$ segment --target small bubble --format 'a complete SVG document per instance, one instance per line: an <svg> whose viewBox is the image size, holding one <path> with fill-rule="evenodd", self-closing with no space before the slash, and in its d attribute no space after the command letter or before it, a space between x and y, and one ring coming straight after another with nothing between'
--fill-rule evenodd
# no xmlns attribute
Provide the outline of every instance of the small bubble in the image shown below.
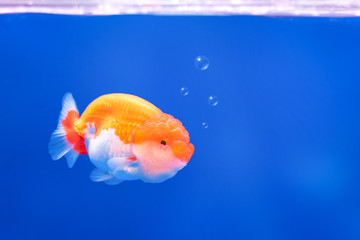
<svg viewBox="0 0 360 240"><path fill-rule="evenodd" d="M211 106L215 106L218 105L218 101L219 102L217 97L212 95L210 97L209 95L208 102Z"/></svg>
<svg viewBox="0 0 360 240"><path fill-rule="evenodd" d="M181 87L180 90L180 94L184 96L187 96L189 93L189 89L186 87Z"/></svg>
<svg viewBox="0 0 360 240"><path fill-rule="evenodd" d="M202 128L207 129L208 127L208 123L206 122L202 122L201 124Z"/></svg>
<svg viewBox="0 0 360 240"><path fill-rule="evenodd" d="M209 61L207 57L203 56L198 56L197 58L196 56L195 63L195 67L200 70L206 70L209 66Z"/></svg>

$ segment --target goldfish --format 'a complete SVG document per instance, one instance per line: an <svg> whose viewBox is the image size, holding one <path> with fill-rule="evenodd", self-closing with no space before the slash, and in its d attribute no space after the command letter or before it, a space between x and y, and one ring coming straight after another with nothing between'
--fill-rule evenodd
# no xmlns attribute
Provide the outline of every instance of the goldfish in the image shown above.
<svg viewBox="0 0 360 240"><path fill-rule="evenodd" d="M124 181L135 180L141 180L145 182L159 183L173 177L176 173L187 165L194 152L194 146L190 141L189 134L181 122L169 114L164 113L150 102L134 95L118 93L103 95L91 102L80 116L74 99L71 93L66 93L63 98L62 107L57 127L51 136L49 144L49 152L52 159L57 160L65 156L69 168L73 167L79 155L87 155L95 167L90 175L90 179L95 182L103 182L110 185L118 184Z"/></svg>

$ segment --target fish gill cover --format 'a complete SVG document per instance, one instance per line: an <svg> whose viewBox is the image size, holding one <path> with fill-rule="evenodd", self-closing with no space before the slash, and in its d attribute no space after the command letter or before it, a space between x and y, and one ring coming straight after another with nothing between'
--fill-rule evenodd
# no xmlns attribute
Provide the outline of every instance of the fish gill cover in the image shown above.
<svg viewBox="0 0 360 240"><path fill-rule="evenodd" d="M0 0L0 13L26 13L30 12L37 13L67 14L76 15L106 15L129 14L149 14L172 15L254 15L277 16L328 16L332 17L345 16L360 16L360 1L358 0L295 0Z"/></svg>

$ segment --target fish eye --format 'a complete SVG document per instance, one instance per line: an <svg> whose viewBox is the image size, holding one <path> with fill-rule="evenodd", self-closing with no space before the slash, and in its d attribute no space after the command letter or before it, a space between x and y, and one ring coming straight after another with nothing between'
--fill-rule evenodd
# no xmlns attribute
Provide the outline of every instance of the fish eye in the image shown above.
<svg viewBox="0 0 360 240"><path fill-rule="evenodd" d="M163 140L160 142L162 145L166 145L166 142L167 141Z"/></svg>

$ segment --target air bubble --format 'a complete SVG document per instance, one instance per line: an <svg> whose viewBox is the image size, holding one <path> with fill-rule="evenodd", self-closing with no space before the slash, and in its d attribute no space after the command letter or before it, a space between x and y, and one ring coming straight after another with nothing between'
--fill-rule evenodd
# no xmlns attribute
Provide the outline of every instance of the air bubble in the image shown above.
<svg viewBox="0 0 360 240"><path fill-rule="evenodd" d="M209 66L209 61L207 57L203 56L198 56L197 58L196 56L195 63L195 67L200 70L206 70Z"/></svg>
<svg viewBox="0 0 360 240"><path fill-rule="evenodd" d="M218 105L218 101L219 102L217 97L212 95L210 97L209 95L208 101L209 105L214 106Z"/></svg>
<svg viewBox="0 0 360 240"><path fill-rule="evenodd" d="M181 87L180 90L180 94L183 96L187 96L189 93L189 89L186 87Z"/></svg>
<svg viewBox="0 0 360 240"><path fill-rule="evenodd" d="M203 129L207 129L208 127L208 123L206 122L202 122L201 125Z"/></svg>

